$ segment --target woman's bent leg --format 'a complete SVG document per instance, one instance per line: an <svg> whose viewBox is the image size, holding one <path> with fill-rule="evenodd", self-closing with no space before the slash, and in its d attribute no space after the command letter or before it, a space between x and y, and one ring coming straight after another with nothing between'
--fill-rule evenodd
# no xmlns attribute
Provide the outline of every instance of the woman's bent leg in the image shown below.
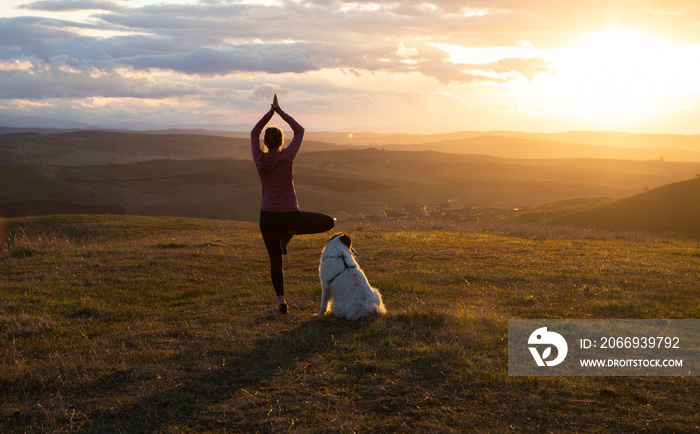
<svg viewBox="0 0 700 434"><path fill-rule="evenodd" d="M290 230L299 235L304 234L314 234L326 232L332 229L335 225L335 220L331 217L325 214L310 212L300 212L294 213L288 224L287 229Z"/></svg>
<svg viewBox="0 0 700 434"><path fill-rule="evenodd" d="M292 234L314 234L328 231L334 227L335 223L333 218L324 214L308 212L272 213L261 211L260 216L260 229L270 260L270 275L275 292L278 297L284 295L283 253L283 247L281 243L282 237Z"/></svg>

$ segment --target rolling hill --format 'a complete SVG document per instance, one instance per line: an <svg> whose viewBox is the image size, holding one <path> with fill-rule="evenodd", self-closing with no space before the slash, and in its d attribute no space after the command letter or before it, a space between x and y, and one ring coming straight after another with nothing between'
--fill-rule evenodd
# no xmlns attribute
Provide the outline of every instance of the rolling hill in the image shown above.
<svg viewBox="0 0 700 434"><path fill-rule="evenodd" d="M700 177L685 181L662 186L652 190L610 203L585 211L557 218L551 223L561 225L581 227L590 227L615 230L635 230L678 234L691 237L700 237Z"/></svg>
<svg viewBox="0 0 700 434"><path fill-rule="evenodd" d="M464 139L459 139L413 145L387 145L384 149L393 150L434 150L442 152L466 154L484 154L507 158L586 158L609 159L652 160L687 161L700 161L700 152L685 149L653 147L638 147L634 148L596 145L514 137L498 135L482 135Z"/></svg>
<svg viewBox="0 0 700 434"><path fill-rule="evenodd" d="M521 208L570 199L603 197L625 198L649 189L691 178L700 171L700 163L648 161L579 159L507 159L481 155L457 155L430 151L416 152L381 151L374 148L300 153L295 164L295 182L302 209L340 215L374 214L386 207L400 210L405 204L434 205L449 203L453 208L476 207ZM103 212L157 216L162 215L256 221L260 198L260 184L252 161L243 159L221 158L180 160L166 159L119 164L65 166L41 164L0 165L0 212L7 217L33 214L72 213L87 206L103 207Z"/></svg>
<svg viewBox="0 0 700 434"><path fill-rule="evenodd" d="M309 133L295 164L295 182L302 208L336 215L376 214L379 210L449 204L453 209L535 209L515 217L536 224L546 210L549 221L561 218L561 224L604 226L609 217L609 228L628 227L613 218L625 214L626 203L611 203L643 192L694 178L700 173L700 161L678 162L673 160L696 160L695 136L630 135L622 133L578 133L544 134L503 132L463 132L428 135L358 133L351 138L345 133ZM259 180L250 159L247 133L172 130L135 133L106 131L24 132L0 134L0 215L8 216L66 213L95 213L195 217L256 221L260 197ZM663 220L669 216L657 218L657 222L628 219L632 228L666 231ZM673 216L669 229L694 225L679 214ZM671 195L681 201L684 193L664 189L643 198ZM673 205L681 212L695 212L690 198L685 205ZM658 205L649 205L643 216L650 219ZM381 144L381 149L363 147L370 143ZM598 139L607 146L586 144ZM699 197L688 190L686 197ZM599 210L592 210L600 204L607 204ZM658 148L663 144L677 148Z"/></svg>
<svg viewBox="0 0 700 434"><path fill-rule="evenodd" d="M306 135L314 140L330 143L380 147L387 150L402 150L407 151L430 150L453 153L468 154L483 154L509 158L594 158L617 159L662 159L670 161L700 161L700 136L639 134L616 132L595 132L535 133L507 131L492 131L484 132L467 131L424 135L404 134L351 133L312 132Z"/></svg>
<svg viewBox="0 0 700 434"><path fill-rule="evenodd" d="M548 134L494 131L490 132L461 132L425 135L405 134L350 133L309 132L305 134L304 148L306 152L374 147L398 151L434 151L461 154L478 154L509 158L535 159L576 158L683 161L700 163L700 137L671 135L634 135L622 133L591 132ZM205 158L247 158L249 154L249 132L237 132L194 130L171 130L140 132L83 130L58 132L43 130L33 132L12 130L4 134L0 129L0 164L37 163L60 165L81 165L131 162L167 158L182 159Z"/></svg>
<svg viewBox="0 0 700 434"><path fill-rule="evenodd" d="M231 137L200 132L190 134L169 132L155 133L143 132L87 131L70 131L61 133L37 132L28 132L0 134L0 164L37 163L56 165L97 165L111 163L123 163L159 159L244 158L248 158L250 154L250 144L248 136L242 137ZM320 143L311 140L304 142L305 150L313 151L343 148L333 144Z"/></svg>

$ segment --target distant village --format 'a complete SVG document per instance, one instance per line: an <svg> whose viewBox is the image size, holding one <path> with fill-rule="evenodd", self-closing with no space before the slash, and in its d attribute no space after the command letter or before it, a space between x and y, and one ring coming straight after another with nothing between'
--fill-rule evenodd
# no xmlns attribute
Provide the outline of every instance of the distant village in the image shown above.
<svg viewBox="0 0 700 434"><path fill-rule="evenodd" d="M448 202L431 205L405 204L399 209L393 209L386 206L377 213L368 215L361 214L352 218L367 221L394 220L438 220L469 221L492 220L519 210L499 208L464 207L458 208L454 207Z"/></svg>

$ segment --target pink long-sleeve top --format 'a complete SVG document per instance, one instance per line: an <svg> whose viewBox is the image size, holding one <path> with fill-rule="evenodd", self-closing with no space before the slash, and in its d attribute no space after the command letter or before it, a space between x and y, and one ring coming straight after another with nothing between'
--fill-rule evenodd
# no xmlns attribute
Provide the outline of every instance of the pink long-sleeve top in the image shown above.
<svg viewBox="0 0 700 434"><path fill-rule="evenodd" d="M295 211L299 209L293 178L293 161L300 148L305 129L291 117L282 111L278 112L284 121L288 123L294 133L293 140L283 149L274 153L263 152L261 148L260 137L263 129L272 117L275 111L271 110L255 125L251 132L251 146L252 154L262 186L262 193L261 210L268 212L286 212Z"/></svg>

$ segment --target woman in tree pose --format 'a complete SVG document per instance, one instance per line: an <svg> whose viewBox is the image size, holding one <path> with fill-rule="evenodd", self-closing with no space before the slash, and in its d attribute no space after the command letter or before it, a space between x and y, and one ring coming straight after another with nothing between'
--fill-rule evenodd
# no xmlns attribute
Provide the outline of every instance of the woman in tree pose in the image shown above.
<svg viewBox="0 0 700 434"><path fill-rule="evenodd" d="M284 294L283 260L282 255L287 253L287 245L294 235L322 233L332 229L335 223L333 218L323 214L300 211L293 181L293 165L294 159L301 146L305 129L280 108L276 94L271 108L258 122L251 131L251 144L252 154L262 186L262 196L259 225L270 260L270 273L273 286L279 302L279 314L286 314L288 310ZM283 148L284 138L282 130L276 127L268 127L265 131L263 142L266 148L266 153L260 148L260 133L276 112L292 128L294 135L288 146Z"/></svg>

